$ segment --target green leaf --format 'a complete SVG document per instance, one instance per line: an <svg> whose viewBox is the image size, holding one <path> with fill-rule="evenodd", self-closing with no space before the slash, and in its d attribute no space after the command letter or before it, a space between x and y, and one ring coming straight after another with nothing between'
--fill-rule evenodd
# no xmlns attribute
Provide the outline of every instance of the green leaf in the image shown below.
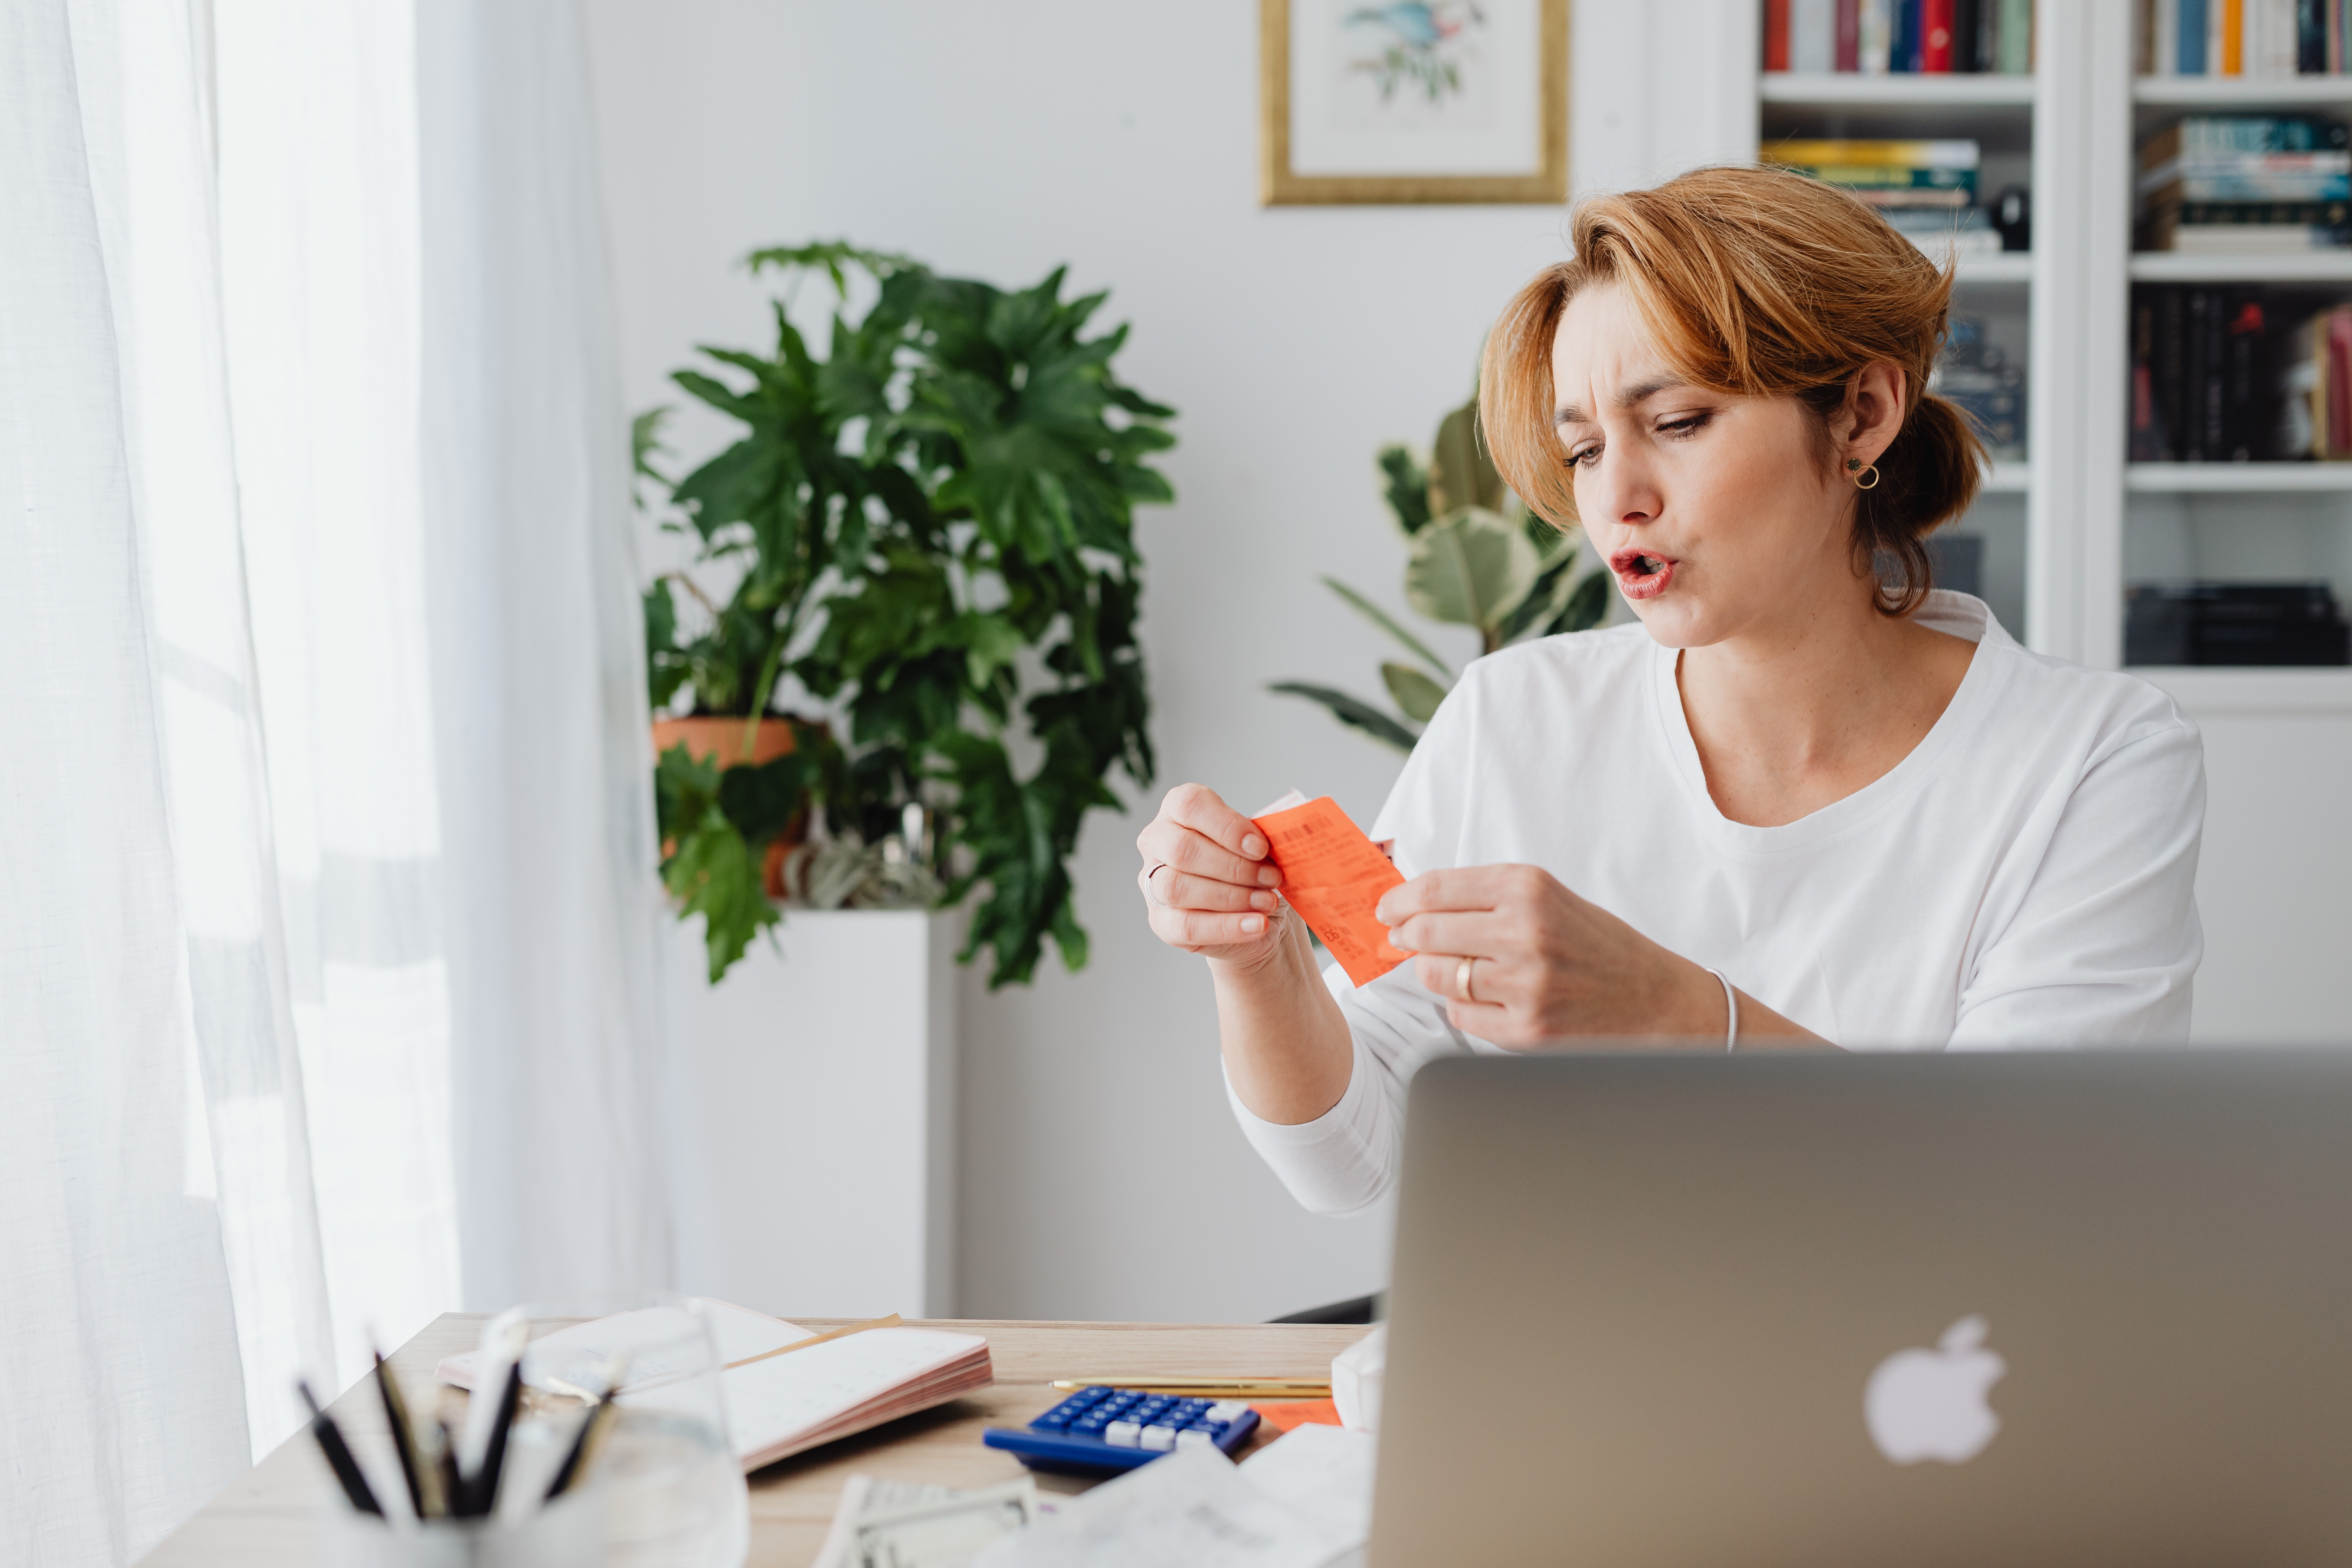
<svg viewBox="0 0 2352 1568"><path fill-rule="evenodd" d="M642 491L635 482L635 479L649 479L667 489L673 488L673 482L653 466L650 459L654 454L667 451L660 443L661 428L672 411L668 405L650 408L635 416L631 423L633 499L639 507L644 505Z"/></svg>
<svg viewBox="0 0 2352 1568"><path fill-rule="evenodd" d="M1320 580L1336 594L1437 671L1449 684L1454 679L1454 671L1423 644L1378 606L1345 584L1327 575Z"/></svg>
<svg viewBox="0 0 2352 1568"><path fill-rule="evenodd" d="M709 980L715 984L741 956L752 939L781 918L764 896L760 864L741 835L714 805L698 827L685 836L662 868L663 881L686 913L705 916Z"/></svg>
<svg viewBox="0 0 2352 1568"><path fill-rule="evenodd" d="M1492 511L1466 507L1439 518L1414 537L1406 577L1407 595L1416 610L1431 618L1492 631L1529 592L1538 573L1538 555L1523 531Z"/></svg>
<svg viewBox="0 0 2352 1568"><path fill-rule="evenodd" d="M726 818L753 848L763 847L765 841L786 828L805 807L815 764L809 752L797 750L760 765L740 764L721 772L717 800Z"/></svg>
<svg viewBox="0 0 2352 1568"><path fill-rule="evenodd" d="M1432 521L1428 472L1416 462L1409 449L1402 445L1391 445L1381 449L1376 461L1386 481L1383 493L1403 531L1410 537Z"/></svg>
<svg viewBox="0 0 2352 1568"><path fill-rule="evenodd" d="M1393 662L1385 662L1380 667L1383 680L1391 695L1403 712L1415 722L1425 724L1433 716L1449 689L1413 667Z"/></svg>
<svg viewBox="0 0 2352 1568"><path fill-rule="evenodd" d="M1485 445L1475 399L1449 414L1441 423L1433 447L1428 485L1429 507L1438 517L1470 506L1498 512L1505 509L1508 492Z"/></svg>
<svg viewBox="0 0 2352 1568"><path fill-rule="evenodd" d="M1301 682L1282 682L1270 685L1268 690L1280 694L1298 696L1321 704L1343 723L1363 731L1403 752L1411 752L1419 737L1402 723L1349 694L1330 688Z"/></svg>
<svg viewBox="0 0 2352 1568"><path fill-rule="evenodd" d="M1579 556L1573 548L1549 560L1542 567L1529 592L1507 613L1497 628L1498 641L1507 644L1517 638L1530 627L1549 622L1564 609L1577 580L1573 572Z"/></svg>
<svg viewBox="0 0 2352 1568"><path fill-rule="evenodd" d="M1580 580L1570 594L1562 613L1543 628L1545 636L1588 630L1600 625L1608 613L1609 574L1604 570L1595 570Z"/></svg>

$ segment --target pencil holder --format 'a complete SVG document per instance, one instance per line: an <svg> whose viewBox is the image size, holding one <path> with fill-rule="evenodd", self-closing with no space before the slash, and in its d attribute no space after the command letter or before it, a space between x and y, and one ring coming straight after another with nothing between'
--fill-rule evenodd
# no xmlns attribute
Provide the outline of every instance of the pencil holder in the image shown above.
<svg viewBox="0 0 2352 1568"><path fill-rule="evenodd" d="M516 1519L404 1521L398 1527L336 1502L325 1514L320 1561L328 1568L602 1568L607 1562L607 1525L604 1488L590 1486Z"/></svg>

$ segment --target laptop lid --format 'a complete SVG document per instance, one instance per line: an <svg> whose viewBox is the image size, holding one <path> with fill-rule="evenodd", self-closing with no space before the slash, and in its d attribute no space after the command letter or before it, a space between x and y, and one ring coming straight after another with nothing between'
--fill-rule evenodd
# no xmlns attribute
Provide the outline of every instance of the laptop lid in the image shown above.
<svg viewBox="0 0 2352 1568"><path fill-rule="evenodd" d="M1806 1564L2339 1563L2352 1560L2352 1053L2084 1052L1984 1055L1563 1055L1441 1059L1422 1070L1410 1089L1370 1563Z"/></svg>

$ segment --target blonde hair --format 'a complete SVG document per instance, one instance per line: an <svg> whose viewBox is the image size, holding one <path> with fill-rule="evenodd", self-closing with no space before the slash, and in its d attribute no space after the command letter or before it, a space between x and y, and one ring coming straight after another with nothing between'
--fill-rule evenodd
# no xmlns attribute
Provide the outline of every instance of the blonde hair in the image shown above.
<svg viewBox="0 0 2352 1568"><path fill-rule="evenodd" d="M1551 357L1555 332L1569 300L1590 287L1620 284L1672 369L1696 385L1725 394L1798 397L1812 414L1822 436L1817 456L1832 462L1827 419L1848 405L1854 375L1872 362L1891 361L1903 371L1906 415L1895 440L1877 459L1878 484L1857 491L1853 540L1860 570L1880 551L1896 558L1902 581L1881 591L1880 608L1895 616L1914 611L1932 583L1925 535L1967 509L1978 490L1984 448L1964 415L1925 387L1945 328L1953 279L1857 198L1806 176L1763 167L1717 167L1689 173L1652 189L1586 198L1572 214L1573 259L1547 268L1509 302L1488 339L1480 373L1481 426L1500 473L1527 503L1557 524L1576 521L1572 481L1555 430Z"/></svg>

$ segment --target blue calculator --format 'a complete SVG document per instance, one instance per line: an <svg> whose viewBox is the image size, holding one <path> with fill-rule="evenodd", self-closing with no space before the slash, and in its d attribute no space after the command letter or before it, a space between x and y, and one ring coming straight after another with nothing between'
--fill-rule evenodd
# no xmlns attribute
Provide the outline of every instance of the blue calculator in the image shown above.
<svg viewBox="0 0 2352 1568"><path fill-rule="evenodd" d="M1011 1452L1030 1468L1079 1474L1094 1474L1129 1470L1180 1448L1212 1445L1229 1455L1247 1440L1262 1420L1258 1413L1240 1400L1217 1401L1094 1385L1073 1394L1024 1426L986 1428L983 1444Z"/></svg>

